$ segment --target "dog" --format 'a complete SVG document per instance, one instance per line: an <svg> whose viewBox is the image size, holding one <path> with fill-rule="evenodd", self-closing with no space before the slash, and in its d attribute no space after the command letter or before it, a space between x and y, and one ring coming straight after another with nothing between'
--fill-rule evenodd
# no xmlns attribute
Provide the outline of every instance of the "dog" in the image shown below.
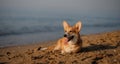
<svg viewBox="0 0 120 64"><path fill-rule="evenodd" d="M80 51L82 46L82 38L81 40L79 32L81 31L82 24L79 20L74 26L70 26L66 21L63 21L64 33L65 31L64 37L58 40L58 41L54 48L54 51L59 50L60 50L60 51L62 54L67 53L76 53Z"/></svg>

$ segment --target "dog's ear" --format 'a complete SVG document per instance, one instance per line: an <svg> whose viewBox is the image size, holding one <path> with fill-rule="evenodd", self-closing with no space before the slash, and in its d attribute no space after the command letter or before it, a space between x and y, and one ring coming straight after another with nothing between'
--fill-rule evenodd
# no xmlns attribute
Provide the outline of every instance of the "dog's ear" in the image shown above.
<svg viewBox="0 0 120 64"><path fill-rule="evenodd" d="M78 21L75 25L76 30L79 32L81 29L82 25L81 21Z"/></svg>
<svg viewBox="0 0 120 64"><path fill-rule="evenodd" d="M63 21L63 26L65 31L69 26L70 28L70 25L65 21Z"/></svg>

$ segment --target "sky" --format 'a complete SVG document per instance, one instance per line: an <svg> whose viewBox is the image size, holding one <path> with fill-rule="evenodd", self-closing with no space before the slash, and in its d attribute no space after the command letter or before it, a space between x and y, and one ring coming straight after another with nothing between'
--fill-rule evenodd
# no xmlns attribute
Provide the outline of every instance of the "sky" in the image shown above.
<svg viewBox="0 0 120 64"><path fill-rule="evenodd" d="M0 10L15 10L20 11L37 12L41 14L45 14L50 16L51 15L71 15L75 16L80 15L98 16L104 16L115 17L120 18L120 0L0 0Z"/></svg>

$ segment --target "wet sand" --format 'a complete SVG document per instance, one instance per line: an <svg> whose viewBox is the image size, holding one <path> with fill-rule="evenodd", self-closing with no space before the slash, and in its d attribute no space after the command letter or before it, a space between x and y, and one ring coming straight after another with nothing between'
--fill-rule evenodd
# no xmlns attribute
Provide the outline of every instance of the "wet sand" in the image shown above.
<svg viewBox="0 0 120 64"><path fill-rule="evenodd" d="M36 44L25 45L19 46L12 46L8 47L0 48L0 64L120 64L120 30L118 31L107 32L105 33L95 34L85 35L81 36L81 37L83 41L83 45L81 51L78 53L66 54L62 54L58 51L54 52L51 51L53 50L41 50L42 47L46 47L54 45L57 41L47 42L40 43Z"/></svg>

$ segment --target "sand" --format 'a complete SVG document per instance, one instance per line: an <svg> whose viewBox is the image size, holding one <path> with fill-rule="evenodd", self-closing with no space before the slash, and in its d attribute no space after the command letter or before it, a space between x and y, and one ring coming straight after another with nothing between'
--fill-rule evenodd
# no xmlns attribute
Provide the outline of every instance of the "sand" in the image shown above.
<svg viewBox="0 0 120 64"><path fill-rule="evenodd" d="M0 64L120 64L120 31L114 31L110 32L102 33L98 34L94 34L81 36L81 37L83 41L83 45L81 51L79 53L65 54L61 54L59 51L53 52L50 50L41 50L42 47L46 47L54 45L57 42L55 41L47 42L35 44L25 45L19 46L15 46L0 48Z"/></svg>

